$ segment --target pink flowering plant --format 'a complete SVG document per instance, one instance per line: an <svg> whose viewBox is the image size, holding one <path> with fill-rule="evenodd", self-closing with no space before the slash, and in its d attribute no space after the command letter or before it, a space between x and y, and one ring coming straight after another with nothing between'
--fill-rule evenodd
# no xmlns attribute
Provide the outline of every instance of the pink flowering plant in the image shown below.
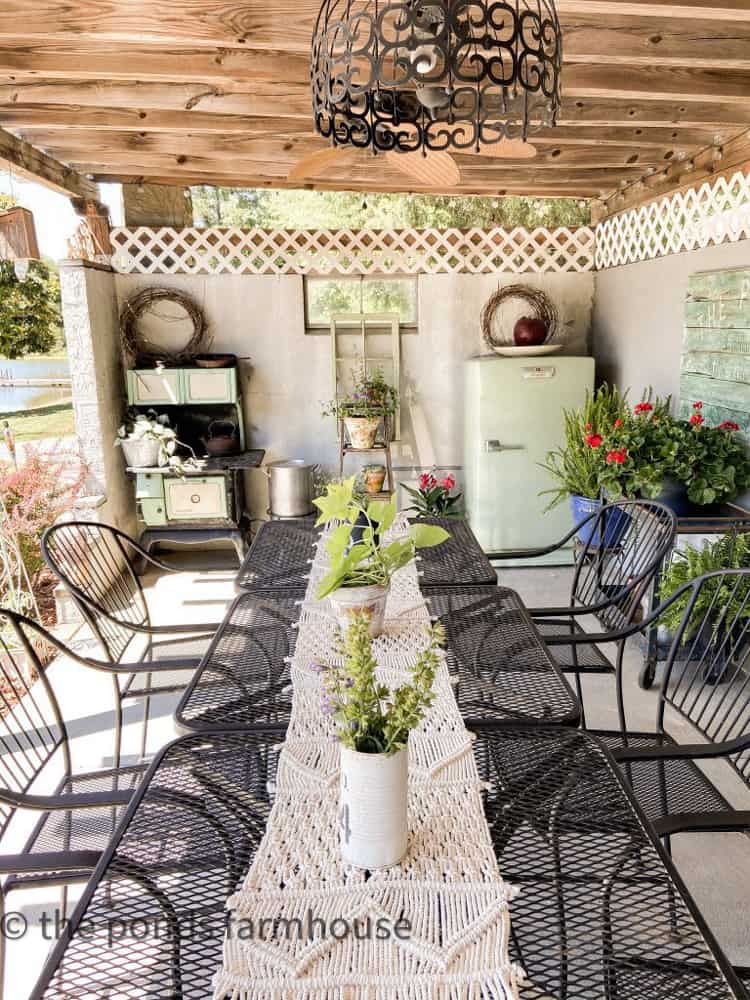
<svg viewBox="0 0 750 1000"><path fill-rule="evenodd" d="M11 464L0 465L0 493L8 516L3 528L14 535L28 576L32 582L44 565L40 549L40 539L45 530L53 524L59 516L72 508L81 491L86 475L86 468L77 460L71 465L70 456L57 455L54 451L42 453L27 445L24 449L23 461L17 469Z"/></svg>
<svg viewBox="0 0 750 1000"><path fill-rule="evenodd" d="M434 468L430 473L424 473L420 476L418 489L403 485L404 490L411 496L414 502L407 510L413 512L419 517L459 518L463 516L461 501L463 494L453 492L456 485L455 478L451 473L441 477Z"/></svg>
<svg viewBox="0 0 750 1000"><path fill-rule="evenodd" d="M324 691L322 702L323 713L335 721L338 741L357 752L392 755L406 746L410 732L418 726L434 699L433 684L439 661L439 651L445 640L443 626L438 624L426 629L426 645L416 657L407 682L393 689L379 681L369 628L369 615L366 611L354 614L337 650L344 660L341 665L314 665L313 669L321 675Z"/></svg>
<svg viewBox="0 0 750 1000"><path fill-rule="evenodd" d="M731 500L740 493L750 488L750 458L739 434L740 428L736 421L724 420L716 426L709 426L704 414L704 405L702 401L692 403L690 417L685 420L675 420L670 430L673 444L673 460L668 473L686 486L688 498L696 504L703 505Z"/></svg>

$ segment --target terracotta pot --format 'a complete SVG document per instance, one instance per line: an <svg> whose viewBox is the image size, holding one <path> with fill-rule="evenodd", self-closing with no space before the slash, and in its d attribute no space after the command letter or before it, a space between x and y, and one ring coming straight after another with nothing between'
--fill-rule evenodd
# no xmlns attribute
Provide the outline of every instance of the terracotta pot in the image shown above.
<svg viewBox="0 0 750 1000"><path fill-rule="evenodd" d="M352 447L359 449L368 449L373 447L381 417L344 417L344 424L348 433Z"/></svg>
<svg viewBox="0 0 750 1000"><path fill-rule="evenodd" d="M368 493L374 494L382 491L387 469L383 466L371 466L363 470L363 476L366 489Z"/></svg>
<svg viewBox="0 0 750 1000"><path fill-rule="evenodd" d="M373 870L390 867L398 863L406 853L408 842L408 817L407 804L408 782L408 751L405 747L393 755L361 753L342 745L340 763L340 842L342 858L347 863L359 868Z"/></svg>
<svg viewBox="0 0 750 1000"><path fill-rule="evenodd" d="M341 587L330 594L329 598L333 610L342 631L348 627L352 616L356 613L364 611L369 612L371 617L370 624L370 635L375 638L382 633L385 619L385 611L389 588L379 585L368 585L364 586Z"/></svg>

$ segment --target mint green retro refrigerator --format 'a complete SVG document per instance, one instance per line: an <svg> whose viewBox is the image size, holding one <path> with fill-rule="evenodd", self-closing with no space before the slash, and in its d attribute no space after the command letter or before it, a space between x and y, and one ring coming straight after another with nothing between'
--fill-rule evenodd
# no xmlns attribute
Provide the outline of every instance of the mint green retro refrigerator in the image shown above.
<svg viewBox="0 0 750 1000"><path fill-rule="evenodd" d="M540 497L539 493L553 485L548 474L541 466L549 450L564 443L563 410L580 407L594 382L594 359L585 357L530 356L506 357L492 355L472 358L465 363L464 455L466 510L472 528L486 551L525 550L547 545L561 538L573 525L568 503L563 503L544 514L549 497Z"/></svg>

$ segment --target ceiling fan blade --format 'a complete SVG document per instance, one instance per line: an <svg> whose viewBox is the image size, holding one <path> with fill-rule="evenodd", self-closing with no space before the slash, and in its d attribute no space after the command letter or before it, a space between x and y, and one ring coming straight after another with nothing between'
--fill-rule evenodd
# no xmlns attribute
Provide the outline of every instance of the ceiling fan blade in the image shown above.
<svg viewBox="0 0 750 1000"><path fill-rule="evenodd" d="M320 149L299 159L287 174L287 181L301 181L317 176L330 166L338 162L346 160L352 150L335 146L328 146Z"/></svg>
<svg viewBox="0 0 750 1000"><path fill-rule="evenodd" d="M388 151L385 155L389 165L416 180L422 185L432 187L455 187L460 184L461 176L459 168L451 155L442 151L429 151L426 155L418 151L403 153Z"/></svg>
<svg viewBox="0 0 750 1000"><path fill-rule="evenodd" d="M510 139L506 138L497 143L484 143L480 145L479 154L487 157L515 159L531 159L537 156L537 149L532 143L516 138Z"/></svg>

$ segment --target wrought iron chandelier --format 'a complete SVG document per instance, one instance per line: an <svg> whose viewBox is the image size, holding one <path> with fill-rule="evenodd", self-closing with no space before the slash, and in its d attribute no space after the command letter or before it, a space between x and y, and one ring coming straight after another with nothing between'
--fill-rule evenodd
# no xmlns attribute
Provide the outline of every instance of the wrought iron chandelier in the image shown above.
<svg viewBox="0 0 750 1000"><path fill-rule="evenodd" d="M541 128L555 124L560 105L562 37L554 0L398 0L324 0L314 30L311 63L312 98L316 131L337 146L351 146L381 151L409 152L432 150L475 152L507 140L523 140Z"/></svg>

